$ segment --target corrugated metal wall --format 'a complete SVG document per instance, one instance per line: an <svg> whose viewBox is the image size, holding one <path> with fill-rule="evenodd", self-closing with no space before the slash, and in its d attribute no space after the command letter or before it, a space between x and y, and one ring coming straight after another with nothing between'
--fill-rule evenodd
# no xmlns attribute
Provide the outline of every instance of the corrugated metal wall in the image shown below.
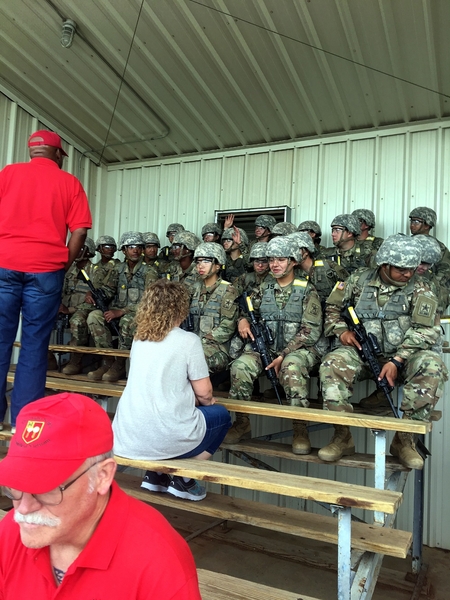
<svg viewBox="0 0 450 600"><path fill-rule="evenodd" d="M92 235L109 234L117 237L126 230L156 231L164 244L166 227L170 222L182 222L186 228L199 234L202 224L213 220L214 211L287 205L292 208L292 220L296 223L306 219L315 219L323 226L325 244L330 245L329 224L336 214L363 207L372 209L377 216L376 234L384 237L399 231L408 232L408 213L413 206L426 205L435 209L439 220L435 235L448 246L450 121L435 125L420 125L381 131L377 135L360 133L256 149L224 152L196 157L177 158L98 169L84 159L80 160L80 153L70 148L69 170L80 176L89 194L94 220ZM450 389L447 384L445 395L438 408L444 411L442 420L435 424L428 443L433 453L426 470L425 544L450 549L450 521L445 517L449 492L449 460L450 413L443 408ZM36 120L0 95L0 165L27 158L25 142L29 133L40 126ZM267 460L285 472L300 472L311 476L336 478L355 483L373 483L373 473L326 466L308 466L288 461ZM398 527L411 529L413 512L411 479L405 501L398 518ZM280 420L254 422L254 433L258 435L287 426ZM373 451L373 440L370 434L355 432L358 452ZM324 445L331 435L328 431L312 434L313 446ZM360 384L356 393L362 397L373 384ZM237 492L243 495L266 500L267 494ZM281 498L282 505L295 506L297 501ZM310 510L322 510L309 505ZM77 165L81 162L81 176Z"/></svg>

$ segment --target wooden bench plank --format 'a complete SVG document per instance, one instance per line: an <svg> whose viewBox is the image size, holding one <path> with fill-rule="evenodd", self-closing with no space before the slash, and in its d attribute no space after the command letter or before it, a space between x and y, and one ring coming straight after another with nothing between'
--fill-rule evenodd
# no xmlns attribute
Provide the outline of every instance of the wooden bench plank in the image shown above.
<svg viewBox="0 0 450 600"><path fill-rule="evenodd" d="M210 516L216 519L220 518L255 526L303 538L313 539L337 545L338 541L338 522L336 518L268 504L208 492L207 497L200 502L192 502L175 498L169 494L148 492L140 487L142 478L124 473L118 473L115 479L126 493L138 499L149 503ZM352 525L352 547L357 550L375 552L401 558L406 558L412 542L412 533L403 531L388 529L354 521Z"/></svg>
<svg viewBox="0 0 450 600"><path fill-rule="evenodd" d="M210 571L203 569L197 569L200 590L203 600L305 600L319 600L302 594L285 591L220 573Z"/></svg>
<svg viewBox="0 0 450 600"><path fill-rule="evenodd" d="M303 476L268 471L247 467L226 464L210 461L201 461L194 459L178 459L145 461L128 459L117 455L116 459L119 464L145 470L159 471L212 482L216 483L310 500L320 501L338 505L382 512L392 514L396 512L402 500L402 494L398 492L368 488L363 486Z"/></svg>
<svg viewBox="0 0 450 600"><path fill-rule="evenodd" d="M56 377L47 376L45 386L48 389L59 391L65 391L76 392L84 394L93 394L111 397L120 397L123 392L124 386L120 384L109 382L93 382L81 381L74 379L64 379ZM7 377L7 382L14 383L14 372L8 372Z"/></svg>
<svg viewBox="0 0 450 600"><path fill-rule="evenodd" d="M319 464L330 465L330 463L321 460L318 456L319 449L313 448L310 455L295 455L292 451L291 444L285 444L273 441L264 441L255 439L234 444L221 444L221 449L261 455L277 458ZM374 456L369 454L355 453L354 455L342 458L332 463L333 466L338 466L374 470L375 466L375 460ZM394 471L411 471L402 465L399 460L391 456L386 456L386 470Z"/></svg>
<svg viewBox="0 0 450 600"><path fill-rule="evenodd" d="M258 402L237 400L226 398L217 398L217 402L231 411L238 412L244 412L250 414L282 418L297 419L307 421L360 427L373 429L409 432L417 434L427 434L431 429L431 423L400 419L392 417L383 417L364 414L356 414L283 405L263 404Z"/></svg>

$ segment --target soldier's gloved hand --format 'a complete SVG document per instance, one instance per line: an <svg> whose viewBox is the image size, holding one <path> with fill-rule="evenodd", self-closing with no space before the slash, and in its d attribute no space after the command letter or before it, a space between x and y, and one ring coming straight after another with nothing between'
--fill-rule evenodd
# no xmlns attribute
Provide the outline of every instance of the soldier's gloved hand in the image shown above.
<svg viewBox="0 0 450 600"><path fill-rule="evenodd" d="M390 386L394 387L397 376L397 372L398 370L394 363L388 361L382 368L380 374L378 378L381 381L385 376Z"/></svg>
<svg viewBox="0 0 450 600"><path fill-rule="evenodd" d="M354 332L347 330L340 335L339 339L341 343L345 346L353 346L357 348L359 350L361 350L361 347L355 336Z"/></svg>

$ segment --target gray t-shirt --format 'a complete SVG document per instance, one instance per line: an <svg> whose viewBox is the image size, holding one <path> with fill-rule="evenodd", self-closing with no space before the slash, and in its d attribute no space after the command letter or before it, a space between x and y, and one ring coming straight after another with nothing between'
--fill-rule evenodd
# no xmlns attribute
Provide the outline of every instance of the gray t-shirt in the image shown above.
<svg viewBox="0 0 450 600"><path fill-rule="evenodd" d="M203 414L195 406L195 396L190 381L208 377L209 373L200 340L195 334L174 327L162 342L144 341L133 341L130 357L130 369L127 384L120 399L113 423L114 437L114 451L117 455L134 459L149 460L166 459L176 457L192 450L200 444L206 434L206 424Z"/></svg>

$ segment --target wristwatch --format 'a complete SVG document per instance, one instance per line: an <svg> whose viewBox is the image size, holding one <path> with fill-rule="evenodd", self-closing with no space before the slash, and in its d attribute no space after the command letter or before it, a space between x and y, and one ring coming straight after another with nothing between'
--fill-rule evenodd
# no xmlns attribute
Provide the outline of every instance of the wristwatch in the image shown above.
<svg viewBox="0 0 450 600"><path fill-rule="evenodd" d="M389 362L393 363L397 368L398 370L402 370L404 367L405 366L404 363L400 362L393 357L392 356L389 360Z"/></svg>

